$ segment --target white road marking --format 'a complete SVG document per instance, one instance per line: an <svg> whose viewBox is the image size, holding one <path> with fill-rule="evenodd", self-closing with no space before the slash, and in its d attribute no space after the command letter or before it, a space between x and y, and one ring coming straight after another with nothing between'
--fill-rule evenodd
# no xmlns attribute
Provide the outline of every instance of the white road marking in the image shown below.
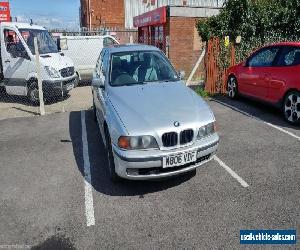
<svg viewBox="0 0 300 250"><path fill-rule="evenodd" d="M289 135L294 138L300 141L300 136L298 136L278 126L271 123L265 121L257 117L256 117L249 113L241 110L235 107L223 102L216 100L214 100L214 101L230 108L234 110L250 117L264 123L265 124L278 130L284 133Z"/></svg>
<svg viewBox="0 0 300 250"><path fill-rule="evenodd" d="M88 227L94 225L95 225L94 209L93 202L92 187L91 182L92 184L90 165L87 136L86 127L85 116L85 112L81 111L82 138L83 152L84 173L85 191L85 212L86 216L87 224Z"/></svg>
<svg viewBox="0 0 300 250"><path fill-rule="evenodd" d="M215 161L222 167L234 178L245 188L249 187L248 183L245 181L235 172L228 166L215 155L214 158Z"/></svg>

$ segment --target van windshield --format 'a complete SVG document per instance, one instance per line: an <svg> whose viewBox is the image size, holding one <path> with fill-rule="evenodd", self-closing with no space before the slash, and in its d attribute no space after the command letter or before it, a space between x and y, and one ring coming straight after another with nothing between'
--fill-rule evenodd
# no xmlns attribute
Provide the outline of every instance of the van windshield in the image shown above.
<svg viewBox="0 0 300 250"><path fill-rule="evenodd" d="M23 29L18 29L26 43L33 55L35 55L34 42L34 37L37 37L38 42L39 52L40 54L57 53L58 53L58 50L57 45L54 40L50 35L47 30L24 29Z"/></svg>

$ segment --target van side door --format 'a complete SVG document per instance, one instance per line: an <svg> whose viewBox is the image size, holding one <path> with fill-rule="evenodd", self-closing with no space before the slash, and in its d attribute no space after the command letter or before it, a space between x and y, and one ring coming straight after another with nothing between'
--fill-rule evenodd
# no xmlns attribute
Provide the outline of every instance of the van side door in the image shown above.
<svg viewBox="0 0 300 250"><path fill-rule="evenodd" d="M30 59L21 38L16 30L9 28L5 27L1 29L1 35L3 39L1 39L1 50L4 81L7 94L18 95L27 95L27 87L26 78L28 74L28 68L30 61Z"/></svg>

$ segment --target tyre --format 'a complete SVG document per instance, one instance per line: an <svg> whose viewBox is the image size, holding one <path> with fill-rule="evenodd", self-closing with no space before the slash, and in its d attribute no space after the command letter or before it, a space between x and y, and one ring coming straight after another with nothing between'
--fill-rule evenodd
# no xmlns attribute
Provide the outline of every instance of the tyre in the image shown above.
<svg viewBox="0 0 300 250"><path fill-rule="evenodd" d="M291 91L285 96L283 104L283 112L285 120L289 123L293 125L295 125L300 124L300 92L296 91Z"/></svg>
<svg viewBox="0 0 300 250"><path fill-rule="evenodd" d="M116 173L115 168L114 158L112 150L112 146L110 136L109 136L107 131L105 132L106 140L106 149L108 164L108 170L109 176L112 182L117 182L121 179L120 178Z"/></svg>
<svg viewBox="0 0 300 250"><path fill-rule="evenodd" d="M36 104L35 105L39 103L39 94L38 87L37 83L30 83L32 84L28 85L28 91L27 96L29 100L32 104Z"/></svg>
<svg viewBox="0 0 300 250"><path fill-rule="evenodd" d="M6 90L4 86L0 86L0 94L6 94Z"/></svg>
<svg viewBox="0 0 300 250"><path fill-rule="evenodd" d="M238 94L238 84L237 80L234 76L230 76L228 79L227 84L227 93L228 97L232 99L236 99Z"/></svg>

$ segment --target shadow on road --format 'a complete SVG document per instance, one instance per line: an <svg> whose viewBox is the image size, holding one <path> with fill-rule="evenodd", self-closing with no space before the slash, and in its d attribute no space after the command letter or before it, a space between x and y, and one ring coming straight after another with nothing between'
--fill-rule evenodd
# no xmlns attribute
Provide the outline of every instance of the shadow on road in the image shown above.
<svg viewBox="0 0 300 250"><path fill-rule="evenodd" d="M136 181L122 180L118 183L112 183L109 178L108 174L106 154L104 145L102 141L100 132L96 124L93 120L93 115L91 111L86 111L86 124L89 152L92 180L92 185L95 190L106 195L117 196L139 196L142 198L144 194L151 193L171 188L189 180L195 175L196 171L193 171L189 173L168 179L157 181ZM74 154L78 168L84 178L84 171L82 147L81 120L81 112L71 112L70 114L69 123L70 135L72 142Z"/></svg>
<svg viewBox="0 0 300 250"><path fill-rule="evenodd" d="M221 96L216 96L211 99L211 101L220 102L221 102L234 107L255 117L258 118L263 121L285 128L290 128L296 130L300 130L300 126L293 126L286 122L283 117L281 110L279 108L257 101L243 97L240 97L236 100L229 99L228 97L219 95Z"/></svg>

